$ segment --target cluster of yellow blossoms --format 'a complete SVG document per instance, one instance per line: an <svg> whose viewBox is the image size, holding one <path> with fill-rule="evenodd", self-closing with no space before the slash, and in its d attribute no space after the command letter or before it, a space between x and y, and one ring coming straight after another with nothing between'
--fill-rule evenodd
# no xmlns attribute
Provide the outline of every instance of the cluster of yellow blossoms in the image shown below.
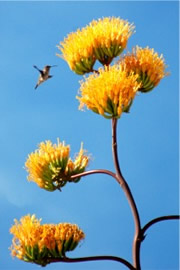
<svg viewBox="0 0 180 270"><path fill-rule="evenodd" d="M53 145L51 141L41 142L39 145L39 149L29 155L25 165L26 168L29 173L28 180L33 181L37 183L39 187L45 189L49 191L53 191L57 189L61 189L68 181L72 181L70 178L73 175L83 172L88 164L89 160L88 156L84 154L83 146L82 144L79 152L74 161L73 162L69 156L70 148L71 147L63 142L61 143L58 139L58 143ZM78 177L72 180L73 182L77 182L81 179Z"/></svg>
<svg viewBox="0 0 180 270"><path fill-rule="evenodd" d="M128 39L133 32L134 26L127 21L113 17L106 17L102 19L92 21L89 25L74 33L70 33L58 47L62 53L62 57L66 60L72 70L79 74L83 74L93 72L94 74L84 78L84 82L81 80L80 96L76 97L80 100L80 110L85 106L95 112L107 118L119 118L123 112L128 112L135 96L137 92L150 92L160 81L164 77L168 74L165 70L166 66L162 55L160 56L153 50L155 49L137 47L133 49L133 52L126 55L118 61L114 67L109 66L113 59L122 53L127 44ZM97 59L100 63L104 65L104 71L100 68L94 71L93 66Z"/></svg>
<svg viewBox="0 0 180 270"><path fill-rule="evenodd" d="M120 59L119 63L123 68L125 70L129 73L129 72L133 71L134 73L139 75L138 80L138 81L142 82L141 88L137 91L143 92L146 92L151 91L154 87L158 85L158 84L162 78L168 75L168 74L165 70L166 66L164 62L163 55L158 55L154 50L147 47L146 48L142 48L138 46L137 45L134 49L133 47L133 52L128 54L121 59Z"/></svg>
<svg viewBox="0 0 180 270"><path fill-rule="evenodd" d="M96 60L102 63L107 65L111 62L113 58L119 55L123 51L127 44L128 39L133 33L134 26L127 21L114 17L107 17L97 20L93 20L89 25L81 29L79 29L75 32L69 34L59 46L57 46L62 53L63 58L66 60L72 70L78 74L82 74L90 72L93 70L93 66ZM56 55L60 56L59 54Z"/></svg>
<svg viewBox="0 0 180 270"><path fill-rule="evenodd" d="M78 98L80 102L79 108L82 109L85 105L94 112L98 113L106 118L119 118L123 112L128 112L135 96L137 91L142 92L148 92L154 88L160 81L164 77L168 74L165 70L166 67L162 55L159 57L157 53L155 53L153 49L136 47L133 51L133 53L125 56L117 62L117 64L113 66L105 66L104 69L100 68L97 73L94 73L88 77L84 78L84 81L81 81L80 94Z"/></svg>
<svg viewBox="0 0 180 270"><path fill-rule="evenodd" d="M21 218L19 223L15 218L15 224L11 227L10 232L14 235L12 243L11 250L12 256L16 256L18 258L27 262L31 262L45 266L46 264L50 263L52 259L60 259L64 257L66 252L74 250L78 244L85 236L82 230L79 229L77 225L73 224L66 223L54 224L40 224L41 220L36 219L35 215L28 215Z"/></svg>
<svg viewBox="0 0 180 270"><path fill-rule="evenodd" d="M141 84L137 82L138 75L131 73L127 76L127 72L122 70L121 66L117 65L106 67L103 69L99 69L99 74L94 73L88 77L85 81L81 81L81 85L80 92L81 96L77 97L80 101L80 110L85 105L90 109L96 113L100 114L106 118L113 118L111 117L119 118L123 111L128 111L133 99Z"/></svg>

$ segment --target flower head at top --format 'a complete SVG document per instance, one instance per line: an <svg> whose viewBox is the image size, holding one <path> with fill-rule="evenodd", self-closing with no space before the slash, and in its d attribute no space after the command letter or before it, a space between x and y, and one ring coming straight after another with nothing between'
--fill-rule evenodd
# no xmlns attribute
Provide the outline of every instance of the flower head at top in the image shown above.
<svg viewBox="0 0 180 270"><path fill-rule="evenodd" d="M158 85L161 79L168 75L169 74L165 71L166 67L163 57L163 55L157 55L159 54L154 51L154 49L150 49L149 47L143 48L136 46L133 50L132 54L128 54L123 57L119 62L125 70L129 71L129 72L133 71L137 74L139 75L138 80L138 81L142 82L142 86L141 87L138 91L143 92L147 92L151 91L154 87Z"/></svg>
<svg viewBox="0 0 180 270"><path fill-rule="evenodd" d="M128 112L136 93L141 85L141 83L137 82L138 75L136 75L132 72L128 74L124 69L123 71L120 65L115 65L113 66L105 67L105 69L98 69L99 74L94 74L96 73L91 74L88 78L85 78L85 81L81 81L80 94L77 98L80 102L79 108L81 109L85 106L92 111L101 115L108 119L113 118L119 118L123 112Z"/></svg>
<svg viewBox="0 0 180 270"><path fill-rule="evenodd" d="M10 233L14 235L12 242L11 251L12 256L15 256L19 259L28 262L39 264L43 266L51 262L51 259L60 259L64 257L66 252L74 250L78 244L85 236L82 230L79 229L77 225L73 224L66 223L54 224L40 224L42 220L38 220L34 215L28 215L21 218L20 222L15 219L15 223L10 229Z"/></svg>
<svg viewBox="0 0 180 270"><path fill-rule="evenodd" d="M95 61L98 60L104 65L109 65L113 58L121 54L127 44L128 38L133 34L134 26L127 21L124 20L117 17L106 17L98 20L93 20L90 24L80 30L79 28L76 32L71 33L57 46L62 53L62 57L66 60L72 70L76 73L81 75L92 71Z"/></svg>
<svg viewBox="0 0 180 270"><path fill-rule="evenodd" d="M37 183L39 187L45 189L49 191L53 191L57 189L60 189L69 181L73 182L69 178L73 175L78 174L85 171L86 166L87 166L89 161L89 157L85 154L85 150L83 150L83 144L82 144L79 152L75 158L73 162L69 156L70 148L71 147L63 142L61 143L58 139L58 143L53 145L51 141L41 142L38 149L34 152L29 155L27 160L25 164L26 169L29 173L28 178L29 181L33 181ZM72 180L77 183L80 179L80 177L78 177Z"/></svg>

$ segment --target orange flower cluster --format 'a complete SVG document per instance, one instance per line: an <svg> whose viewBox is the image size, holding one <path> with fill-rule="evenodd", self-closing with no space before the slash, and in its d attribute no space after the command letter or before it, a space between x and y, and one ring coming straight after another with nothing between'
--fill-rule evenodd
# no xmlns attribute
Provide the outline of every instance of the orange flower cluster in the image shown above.
<svg viewBox="0 0 180 270"><path fill-rule="evenodd" d="M58 47L62 53L62 57L67 61L72 70L81 75L87 73L91 72L95 73L79 83L81 83L79 100L80 104L79 108L81 109L85 106L93 111L107 118L119 118L123 112L128 112L132 104L134 98L137 91L142 92L148 92L158 85L161 79L169 74L165 71L166 67L162 54L159 56L154 50L149 48L150 47L142 48L137 46L134 48L132 53L129 53L119 60L113 68L109 66L111 62L116 56L120 55L127 45L127 41L134 31L134 26L127 21L114 17L107 17L97 20L93 20L89 25L72 33L70 33ZM104 65L104 69L94 70L93 66L96 60L97 60Z"/></svg>
<svg viewBox="0 0 180 270"><path fill-rule="evenodd" d="M134 73L139 75L138 80L143 83L142 84L141 88L138 90L141 92L147 92L151 91L154 87L158 85L161 79L168 75L169 74L165 71L166 67L166 66L164 62L163 55L157 55L159 54L154 51L154 49L150 49L149 47L143 48L136 46L133 50L132 54L128 54L122 58L119 62L123 69L129 72L133 71Z"/></svg>
<svg viewBox="0 0 180 270"><path fill-rule="evenodd" d="M29 262L33 262L40 265L44 266L50 262L54 258L59 259L63 258L66 252L74 250L78 244L85 236L82 230L79 229L77 225L73 224L66 223L54 224L40 224L41 220L36 219L35 215L28 215L21 218L20 223L15 219L15 224L11 227L10 231L14 236L12 242L11 250L12 256L15 256L21 260Z"/></svg>
<svg viewBox="0 0 180 270"><path fill-rule="evenodd" d="M93 66L96 60L106 65L110 63L114 57L117 57L123 51L127 44L128 38L133 34L134 26L127 21L114 17L106 17L98 20L93 20L89 25L81 29L79 29L75 32L69 34L57 47L62 53L62 56L67 62L72 70L78 74L82 74L90 72L93 70ZM57 54L59 57L61 55Z"/></svg>
<svg viewBox="0 0 180 270"><path fill-rule="evenodd" d="M39 149L29 155L27 160L25 166L29 174L28 179L29 181L33 181L37 183L40 188L43 188L49 191L53 191L61 188L69 181L71 176L79 173L83 172L88 164L89 160L88 156L84 154L83 146L82 144L78 155L76 156L73 162L69 156L70 148L71 147L63 142L61 143L58 139L58 143L53 145L51 141L41 142L39 145ZM81 178L75 178L72 182L78 182Z"/></svg>
<svg viewBox="0 0 180 270"><path fill-rule="evenodd" d="M76 97L80 100L80 110L86 105L86 107L94 112L99 114L107 118L119 118L123 112L127 112L128 111L137 92L141 85L142 84L137 82L138 75L135 75L132 73L129 74L118 65L113 66L105 67L105 69L98 69L99 74L93 74L84 80L86 81L81 81L80 96Z"/></svg>

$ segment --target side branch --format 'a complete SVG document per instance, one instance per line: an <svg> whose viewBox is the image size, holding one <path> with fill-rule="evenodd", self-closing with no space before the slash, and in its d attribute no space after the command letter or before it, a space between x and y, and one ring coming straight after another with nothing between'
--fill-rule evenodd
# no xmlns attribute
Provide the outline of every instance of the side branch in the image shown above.
<svg viewBox="0 0 180 270"><path fill-rule="evenodd" d="M154 224L162 221L169 220L176 220L180 219L180 216L178 215L171 215L167 216L162 216L154 219L149 222L143 227L141 231L142 233L142 235L144 235L148 228L152 226Z"/></svg>
<svg viewBox="0 0 180 270"><path fill-rule="evenodd" d="M90 257L74 258L67 258L67 257L60 259L51 259L49 262L49 263L56 262L73 263L92 261L109 260L119 262L123 264L129 268L131 270L135 270L135 269L129 262L122 258L113 256L92 256Z"/></svg>
<svg viewBox="0 0 180 270"><path fill-rule="evenodd" d="M102 169L95 169L97 170L92 170L84 172L74 175L71 176L72 181L74 178L81 177L93 174L98 174L98 173L110 175L111 176L117 180L115 173L112 172L108 170Z"/></svg>

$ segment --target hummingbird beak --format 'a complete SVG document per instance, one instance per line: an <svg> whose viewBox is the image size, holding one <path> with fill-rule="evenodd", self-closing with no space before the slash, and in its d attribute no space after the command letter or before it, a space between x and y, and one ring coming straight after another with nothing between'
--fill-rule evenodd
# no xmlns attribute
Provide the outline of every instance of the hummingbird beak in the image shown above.
<svg viewBox="0 0 180 270"><path fill-rule="evenodd" d="M57 65L53 65L50 67L57 67Z"/></svg>

